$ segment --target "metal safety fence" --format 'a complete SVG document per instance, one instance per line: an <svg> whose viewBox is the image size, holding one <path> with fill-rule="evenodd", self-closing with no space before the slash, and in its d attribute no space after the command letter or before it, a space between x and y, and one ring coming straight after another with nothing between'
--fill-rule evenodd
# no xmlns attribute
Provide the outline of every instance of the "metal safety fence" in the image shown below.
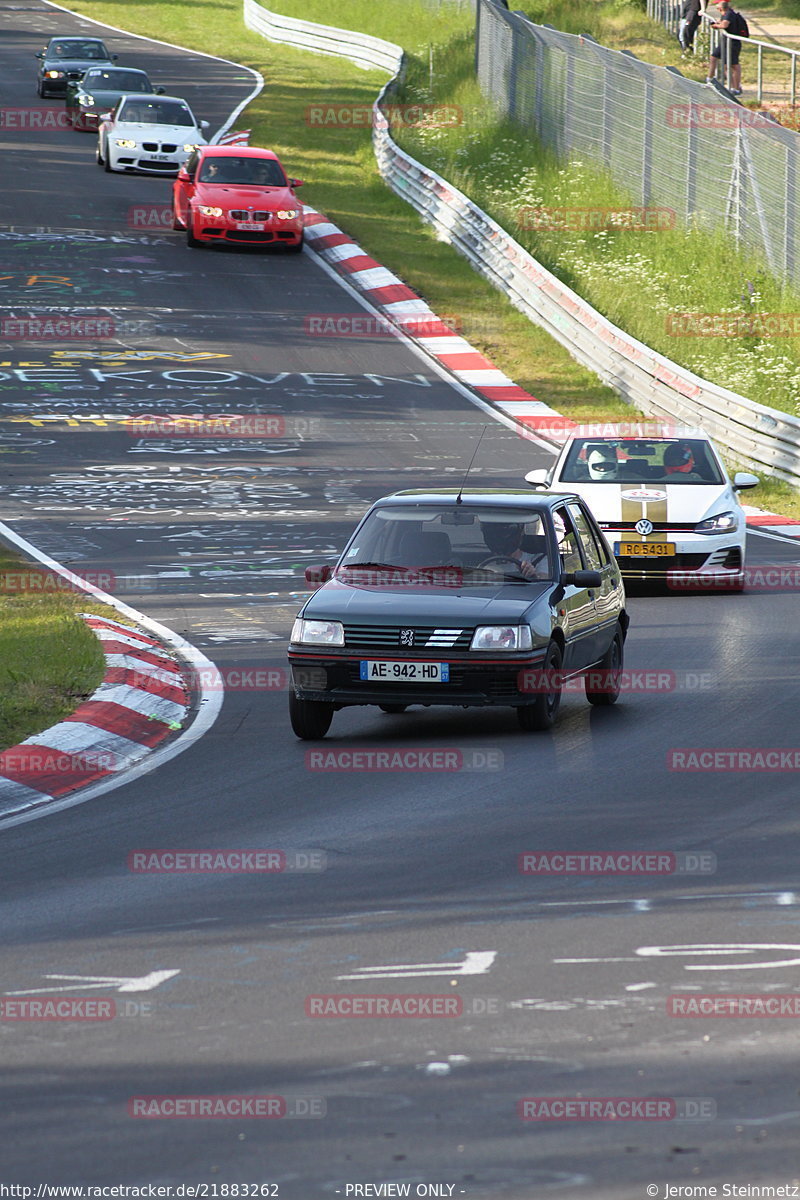
<svg viewBox="0 0 800 1200"><path fill-rule="evenodd" d="M616 183L628 191L636 204L669 206L683 223L728 228L735 240L764 259L774 275L800 283L800 210L797 203L800 144L797 134L765 116L737 105L722 89L685 79L676 69L645 64L628 52L606 49L587 36L572 35L530 22L521 14L506 11L491 0L480 0L478 9L477 68L481 89L499 111L530 131L562 158L577 157L608 169Z"/></svg>
<svg viewBox="0 0 800 1200"><path fill-rule="evenodd" d="M511 235L459 190L405 152L392 138L389 122L380 107L397 85L397 75L384 86L374 106L373 145L378 167L386 183L436 229L439 236L452 245L517 308L559 341L576 358L645 414L668 422L702 426L737 461L800 486L800 418L763 406L706 381L640 343L607 320L534 259ZM294 46L315 49L304 30L291 30ZM492 30L485 18L486 0L480 0L482 37ZM608 108L609 115L623 103L617 99ZM246 7L262 8L251 0L244 0ZM620 84L625 87L624 73L620 67ZM350 58L345 45L341 55ZM530 85L535 93L537 76ZM351 35L337 31L346 40Z"/></svg>

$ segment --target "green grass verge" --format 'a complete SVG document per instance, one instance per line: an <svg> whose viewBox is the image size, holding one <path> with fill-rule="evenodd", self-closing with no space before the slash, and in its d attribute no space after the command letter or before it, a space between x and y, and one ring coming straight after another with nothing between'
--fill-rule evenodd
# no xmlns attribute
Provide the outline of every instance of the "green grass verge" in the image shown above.
<svg viewBox="0 0 800 1200"><path fill-rule="evenodd" d="M0 750L5 749L57 722L72 712L101 682L106 667L101 644L78 614L85 610L119 620L119 614L114 610L78 593L31 590L34 576L42 578L42 568L22 558L0 543L0 574L6 582L0 590ZM52 587L52 575L48 572L42 580L41 587Z"/></svg>

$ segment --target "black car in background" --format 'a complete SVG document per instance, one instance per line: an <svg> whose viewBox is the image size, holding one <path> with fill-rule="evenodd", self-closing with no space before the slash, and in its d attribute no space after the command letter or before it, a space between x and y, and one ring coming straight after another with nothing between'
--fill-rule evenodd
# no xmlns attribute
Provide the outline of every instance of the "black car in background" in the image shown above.
<svg viewBox="0 0 800 1200"><path fill-rule="evenodd" d="M69 81L66 90L66 109L74 129L97 131L99 114L111 110L123 94L164 94L165 88L153 86L146 72L132 68L99 66L88 69L80 79Z"/></svg>
<svg viewBox="0 0 800 1200"><path fill-rule="evenodd" d="M624 587L616 561L584 501L574 494L444 490L399 492L377 501L359 524L336 565L307 568L306 580L319 586L300 611L293 628L288 651L293 680L290 690L290 719L295 735L306 740L325 736L337 708L375 704L387 712L401 712L410 705L513 706L524 731L550 728L557 716L564 679L584 673L587 699L594 704L612 704L618 697L628 619Z"/></svg>
<svg viewBox="0 0 800 1200"><path fill-rule="evenodd" d="M37 78L37 92L40 97L64 95L69 82L79 80L88 69L99 64L111 66L118 56L110 54L101 39L67 36L51 38L46 47L34 56L40 60Z"/></svg>

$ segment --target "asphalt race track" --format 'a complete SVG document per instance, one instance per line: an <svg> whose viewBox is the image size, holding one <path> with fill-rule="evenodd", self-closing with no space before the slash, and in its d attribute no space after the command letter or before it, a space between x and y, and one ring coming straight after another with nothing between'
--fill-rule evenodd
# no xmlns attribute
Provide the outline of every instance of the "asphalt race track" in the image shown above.
<svg viewBox="0 0 800 1200"><path fill-rule="evenodd" d="M0 1184L167 1185L269 1185L284 1200L356 1194L353 1185L410 1184L410 1194L524 1200L536 1196L645 1197L647 1185L789 1185L796 1179L799 1103L794 1020L671 1017L667 1002L678 993L796 993L800 974L796 772L669 770L672 749L796 746L799 639L796 591L753 590L742 596L632 595L627 657L632 690L606 712L569 693L552 734L520 734L512 712L413 709L399 717L359 708L337 714L324 750L463 751L459 770L321 770L288 728L284 643L306 589L303 566L329 560L370 501L394 489L459 482L487 418L409 347L389 337L310 337L308 315L364 311L309 255L187 249L182 234L147 224L133 210L168 204L170 181L105 173L94 164L95 136L58 128L12 128L1 127L4 186L0 195L0 316L100 314L115 332L101 342L0 340L0 519L77 572L114 575L113 592L201 646L231 682L219 720L199 744L152 774L72 809L3 830L0 840L0 992L113 999L117 1015L108 1021L2 1021ZM243 69L111 33L121 64L142 67L218 128L253 86ZM34 53L50 34L96 28L30 0L1 9L0 108L60 111L61 101L36 99ZM296 868L272 873L152 874L129 869L128 855L147 848L281 851ZM136 437L125 418L164 414L272 414L286 422L273 440ZM690 870L603 876L522 874L518 856L535 852L675 854ZM281 1096L280 1119L136 1119L133 1097ZM443 996L459 1014L426 1019L309 1017L306 998L328 994ZM523 1097L661 1098L658 1120L521 1120ZM505 487L548 460L543 450L492 422L482 444L472 480ZM795 565L796 547L762 536L750 538L749 563Z"/></svg>

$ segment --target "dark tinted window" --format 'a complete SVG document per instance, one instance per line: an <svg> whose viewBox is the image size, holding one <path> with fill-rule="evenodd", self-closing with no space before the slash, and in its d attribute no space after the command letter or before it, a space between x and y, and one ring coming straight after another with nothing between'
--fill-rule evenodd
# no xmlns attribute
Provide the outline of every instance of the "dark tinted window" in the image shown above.
<svg viewBox="0 0 800 1200"><path fill-rule="evenodd" d="M48 48L47 56L57 58L91 60L108 60L108 54L102 42L94 41L60 39L51 43Z"/></svg>
<svg viewBox="0 0 800 1200"><path fill-rule="evenodd" d="M187 105L159 101L146 101L134 99L123 100L119 117L120 121L148 124L163 124L194 127L194 119Z"/></svg>
<svg viewBox="0 0 800 1200"><path fill-rule="evenodd" d="M98 90L143 93L151 93L152 89L147 77L136 72L120 70L90 70L85 75L82 82L85 87L93 87Z"/></svg>
<svg viewBox="0 0 800 1200"><path fill-rule="evenodd" d="M229 184L242 184L259 186L286 186L286 178L277 160L252 157L219 156L207 155L204 159L199 178L203 182L213 182Z"/></svg>

